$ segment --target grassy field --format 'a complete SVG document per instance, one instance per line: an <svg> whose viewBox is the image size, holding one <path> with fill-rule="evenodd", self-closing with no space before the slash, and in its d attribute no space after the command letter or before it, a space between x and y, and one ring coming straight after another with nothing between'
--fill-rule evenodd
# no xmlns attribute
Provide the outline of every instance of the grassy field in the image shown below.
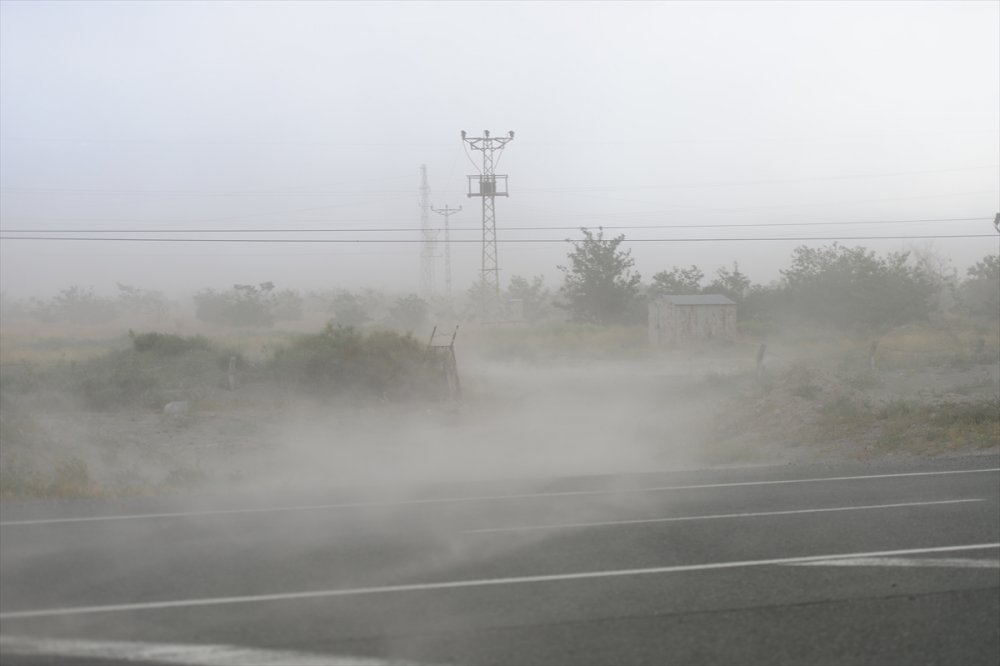
<svg viewBox="0 0 1000 666"><path fill-rule="evenodd" d="M289 476L307 471L346 482L374 469L397 473L405 466L431 468L435 456L463 460L468 469L494 468L516 471L514 450L542 457L552 474L584 461L598 469L616 465L688 464L835 457L865 458L994 450L1000 443L1000 342L995 324L943 316L925 324L881 332L849 334L803 328L668 349L650 349L644 327L577 326L563 323L462 326L455 344L464 394L461 403L441 402L439 393L422 390L418 374L405 381L385 361L424 348L424 334L407 344L384 337L372 351L321 359L331 341L304 342L303 334L320 332L321 326L303 322L282 328L228 329L180 319L76 328L5 319L0 335L0 497L85 497L183 492L196 487L224 488L263 478L294 458ZM136 337L152 331L167 335L142 348ZM341 383L345 367L366 389ZM229 359L238 359L235 384L230 386ZM767 344L762 367L755 365L760 344ZM178 413L165 413L168 402L185 405ZM311 373L309 381L288 381Z"/></svg>

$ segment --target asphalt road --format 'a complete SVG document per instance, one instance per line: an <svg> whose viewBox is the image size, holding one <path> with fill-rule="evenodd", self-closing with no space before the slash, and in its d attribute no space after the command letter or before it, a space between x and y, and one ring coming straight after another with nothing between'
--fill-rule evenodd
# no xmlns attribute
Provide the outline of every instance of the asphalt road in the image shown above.
<svg viewBox="0 0 1000 666"><path fill-rule="evenodd" d="M5 503L0 509L0 662L7 664L119 663L296 664L405 662L447 664L1000 664L1000 458L991 455L909 462L737 468L393 489L381 488L158 500Z"/></svg>

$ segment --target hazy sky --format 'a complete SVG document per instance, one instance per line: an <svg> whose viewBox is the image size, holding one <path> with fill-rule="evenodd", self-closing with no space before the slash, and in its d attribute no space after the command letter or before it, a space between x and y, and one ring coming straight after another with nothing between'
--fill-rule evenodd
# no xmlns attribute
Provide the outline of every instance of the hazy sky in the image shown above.
<svg viewBox="0 0 1000 666"><path fill-rule="evenodd" d="M496 201L502 276L542 274L557 287L565 243L517 242L580 237L574 227L604 225L610 234L624 233L646 281L658 270L695 263L708 273L735 260L754 281L772 281L800 241L663 242L652 239L904 236L892 241L843 240L882 251L914 248L948 257L960 270L999 246L990 222L1000 205L1000 2L508 2L1 2L0 7L0 213L3 229L77 229L78 235L128 237L134 229L229 230L218 234L173 233L154 237L408 240L404 243L299 244L0 241L0 279L8 294L47 295L73 283L112 293L115 281L170 291L270 280L282 288L359 287L415 289L420 273L419 165L427 165L434 206L465 207L452 218L453 239L477 241L481 222L478 200L465 198L465 176L474 172L458 132L516 132L496 171L509 174L511 198ZM479 271L479 243L452 244L455 287L464 289ZM336 233L246 234L237 229L353 229ZM847 223L957 218L974 220L881 224ZM925 240L914 236L984 234L991 237Z"/></svg>

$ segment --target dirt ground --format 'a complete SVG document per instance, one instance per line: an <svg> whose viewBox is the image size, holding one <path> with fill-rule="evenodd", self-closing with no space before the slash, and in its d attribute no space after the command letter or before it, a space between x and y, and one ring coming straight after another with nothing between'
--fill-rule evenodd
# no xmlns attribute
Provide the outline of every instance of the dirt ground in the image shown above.
<svg viewBox="0 0 1000 666"><path fill-rule="evenodd" d="M72 408L40 409L41 396L8 402L5 411L30 414L34 440L48 443L34 467L57 466L67 455L85 463L87 484L117 492L179 491L205 485L215 488L334 486L367 483L406 485L425 482L679 469L709 465L786 463L791 461L995 451L1000 445L1000 430L989 422L962 428L962 420L950 419L943 435L931 431L936 410L948 414L964 405L997 409L998 367L986 364L850 374L797 363L772 363L760 376L750 363L648 360L596 363L503 363L468 360L461 364L463 399L455 403L377 404L361 407L329 404L260 383L247 383L232 391L219 388L198 390L185 410L172 414L160 410L87 412ZM929 418L925 445L915 446L909 429ZM902 445L886 446L888 432L901 441Z"/></svg>

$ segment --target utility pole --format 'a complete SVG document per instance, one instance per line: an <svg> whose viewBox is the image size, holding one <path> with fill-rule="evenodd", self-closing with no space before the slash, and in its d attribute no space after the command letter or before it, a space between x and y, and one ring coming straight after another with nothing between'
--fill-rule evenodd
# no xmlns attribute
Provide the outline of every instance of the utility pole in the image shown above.
<svg viewBox="0 0 1000 666"><path fill-rule="evenodd" d="M462 140L474 150L482 152L482 168L480 174L468 176L468 197L480 197L482 201L482 255L481 294L480 309L484 321L498 321L502 316L495 218L495 197L500 196L507 197L507 175L496 175L494 167L498 158L496 154L501 152L506 145L514 139L514 131L509 131L507 137L491 137L489 130L484 130L482 137L468 137L464 129L461 133Z"/></svg>
<svg viewBox="0 0 1000 666"><path fill-rule="evenodd" d="M451 263L450 254L450 232L449 219L450 215L462 210L461 205L456 209L451 209L446 205L444 209L435 209L432 204L431 210L436 213L444 216L444 239L445 277L446 293L449 301L452 297Z"/></svg>
<svg viewBox="0 0 1000 666"><path fill-rule="evenodd" d="M437 246L437 231L431 228L429 220L429 211L430 207L429 198L430 189L427 178L426 165L421 165L420 207L421 211L421 273L420 288L424 299L432 299L435 295L435 261Z"/></svg>

